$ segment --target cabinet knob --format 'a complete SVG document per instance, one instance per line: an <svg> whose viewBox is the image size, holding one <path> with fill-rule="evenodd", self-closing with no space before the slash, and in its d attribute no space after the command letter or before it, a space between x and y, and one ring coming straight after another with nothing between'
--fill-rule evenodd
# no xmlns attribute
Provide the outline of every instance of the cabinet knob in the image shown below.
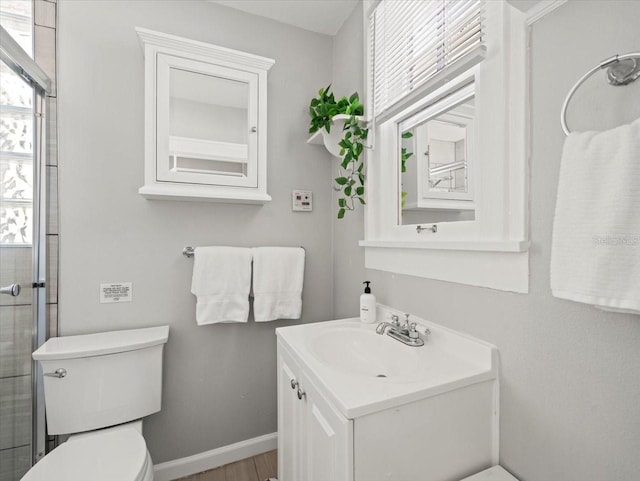
<svg viewBox="0 0 640 481"><path fill-rule="evenodd" d="M298 387L297 394L298 399L301 400L304 398L302 397L306 397L306 393L299 388L301 387Z"/></svg>
<svg viewBox="0 0 640 481"><path fill-rule="evenodd" d="M291 388L295 390L298 386L299 384L295 379L291 379L290 384L291 384Z"/></svg>
<svg viewBox="0 0 640 481"><path fill-rule="evenodd" d="M252 126L251 128L251 132L255 133L256 131L257 133L257 128L256 126Z"/></svg>

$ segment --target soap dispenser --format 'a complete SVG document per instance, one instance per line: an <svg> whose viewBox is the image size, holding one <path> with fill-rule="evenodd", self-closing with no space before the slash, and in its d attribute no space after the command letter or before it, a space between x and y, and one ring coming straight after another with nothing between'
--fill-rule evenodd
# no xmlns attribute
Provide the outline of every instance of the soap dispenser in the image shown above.
<svg viewBox="0 0 640 481"><path fill-rule="evenodd" d="M366 323L372 323L376 321L376 300L375 296L371 293L371 289L369 285L371 281L365 281L362 283L366 285L364 292L360 297L360 318L361 322Z"/></svg>

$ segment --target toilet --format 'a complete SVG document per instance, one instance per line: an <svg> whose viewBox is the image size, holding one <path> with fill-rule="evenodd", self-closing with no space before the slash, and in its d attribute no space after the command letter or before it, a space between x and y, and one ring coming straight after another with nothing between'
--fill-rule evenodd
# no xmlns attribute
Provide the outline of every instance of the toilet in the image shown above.
<svg viewBox="0 0 640 481"><path fill-rule="evenodd" d="M168 339L169 326L147 328L51 338L33 353L33 358L39 362L43 372L47 430L50 435L70 434L69 439L45 456L24 475L21 481L153 481L153 465L142 434L142 418L161 410L162 370L162 358L163 348Z"/></svg>

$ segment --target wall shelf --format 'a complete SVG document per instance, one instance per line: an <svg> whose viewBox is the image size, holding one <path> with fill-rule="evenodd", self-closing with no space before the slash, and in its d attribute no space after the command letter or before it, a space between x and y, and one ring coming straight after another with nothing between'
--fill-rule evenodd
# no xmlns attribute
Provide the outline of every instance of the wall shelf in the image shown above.
<svg viewBox="0 0 640 481"><path fill-rule="evenodd" d="M338 114L332 118L332 123L331 132L328 134L324 128L320 129L310 136L310 137L307 141L308 144L319 145L324 145L331 155L337 157L341 157L340 153L341 147L338 145L342 138L343 127L346 120L350 118L350 115L344 114ZM356 116L359 122L363 124L366 122L365 118L361 116Z"/></svg>

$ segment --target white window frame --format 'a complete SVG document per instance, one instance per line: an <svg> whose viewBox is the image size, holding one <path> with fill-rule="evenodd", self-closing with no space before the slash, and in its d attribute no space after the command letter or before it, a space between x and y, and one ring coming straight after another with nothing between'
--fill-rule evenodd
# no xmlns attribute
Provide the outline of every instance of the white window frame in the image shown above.
<svg viewBox="0 0 640 481"><path fill-rule="evenodd" d="M422 86L431 84L433 79L446 70L447 75L461 63L467 63L471 57L476 63L484 57L484 32L483 9L485 0L425 0L418 2L411 0L395 0L391 2L383 0L370 10L368 32L372 27L391 34L369 43L369 56L380 49L383 53L380 67L368 70L371 77L370 88L373 109L371 110L376 118L386 115L407 96L426 91ZM401 90L395 93L389 88L392 84ZM381 76L376 75L378 68L382 70ZM385 55L389 49L393 50L390 55ZM457 44L456 48L451 48L451 44ZM375 81L380 80L380 86ZM435 71L429 73L434 67Z"/></svg>
<svg viewBox="0 0 640 481"><path fill-rule="evenodd" d="M367 206L365 216L365 239L359 243L365 248L365 267L386 271L523 293L528 291L528 257L529 235L528 198L528 142L527 28L525 15L504 1L493 1L485 3L486 39L487 55L484 61L464 70L444 71L416 96L405 99L388 113L372 122L373 148L367 152ZM476 110L475 126L474 189L475 221L438 222L436 234L429 229L418 230L415 226L398 225L397 207L398 203L398 124L420 109L432 104L471 81L475 82ZM375 2L366 2L364 10L365 52L368 51L368 15ZM367 60L365 71L369 73Z"/></svg>

